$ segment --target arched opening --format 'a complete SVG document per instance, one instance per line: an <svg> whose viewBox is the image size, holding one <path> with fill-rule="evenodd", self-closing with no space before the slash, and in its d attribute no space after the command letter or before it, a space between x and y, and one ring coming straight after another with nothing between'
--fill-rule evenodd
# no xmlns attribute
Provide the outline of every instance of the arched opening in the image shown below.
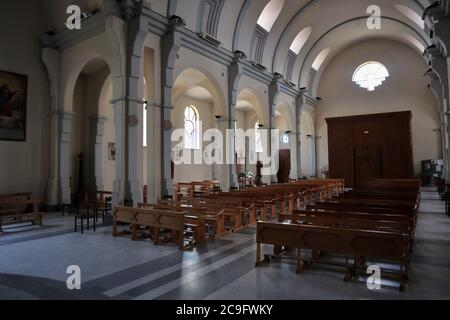
<svg viewBox="0 0 450 320"><path fill-rule="evenodd" d="M239 129L246 133L245 137L241 136L236 142L236 158L237 164L236 169L238 177L256 178L261 175L260 168L257 164L258 158L258 153L264 152L264 137L261 133L261 129L268 125L264 123L265 119L262 112L263 108L258 98L252 89L244 89L239 92L236 107L236 129Z"/></svg>
<svg viewBox="0 0 450 320"><path fill-rule="evenodd" d="M305 28L297 34L290 47L290 50L296 54L297 55L298 55L310 36L312 31L312 27L308 27L306 28Z"/></svg>
<svg viewBox="0 0 450 320"><path fill-rule="evenodd" d="M315 59L312 65L312 68L317 72L320 68L326 59L328 55L330 52L330 48L326 48L319 53Z"/></svg>
<svg viewBox="0 0 450 320"><path fill-rule="evenodd" d="M73 95L72 110L74 114L72 122L70 153L70 182L72 193L75 197L75 203L79 202L81 197L88 195L90 199L96 199L98 191L112 191L114 175L115 148L114 125L113 121L114 117L111 105L112 95L112 89L111 72L106 62L101 58L94 58L85 65L76 79Z"/></svg>
<svg viewBox="0 0 450 320"><path fill-rule="evenodd" d="M173 99L174 103L174 108L172 112L172 122L174 130L181 129L183 142L182 143L183 148L178 155L186 157L189 163L177 164L172 164L172 176L174 184L179 183L198 181L216 180L220 180L222 173L218 164L206 164L203 157L204 148L209 145L212 141L204 141L203 137L206 131L210 129L221 129L221 122L217 119L222 113L222 105L217 95L218 89L208 76L202 72L192 68L188 68L179 74L175 82ZM172 142L172 148L179 143L177 142Z"/></svg>
<svg viewBox="0 0 450 320"><path fill-rule="evenodd" d="M284 104L281 104L276 107L275 116L275 129L279 130L279 163L277 177L278 183L285 183L290 181L290 178L296 176L296 157L294 149L295 141L295 135L294 126L292 123L293 116L288 106Z"/></svg>
<svg viewBox="0 0 450 320"><path fill-rule="evenodd" d="M284 0L271 0L265 7L260 16L257 22L258 25L268 32L270 32L270 31L278 18L283 8L284 2Z"/></svg>
<svg viewBox="0 0 450 320"><path fill-rule="evenodd" d="M389 77L389 73L385 66L378 62L373 61L371 62L367 62L359 66L355 71L351 80L356 83L359 87L367 89L369 91L373 91L385 81Z"/></svg>
<svg viewBox="0 0 450 320"><path fill-rule="evenodd" d="M410 8L406 6L397 4L395 7L398 11L407 17L416 24L422 29L426 28L425 27L425 23L421 16L416 12Z"/></svg>

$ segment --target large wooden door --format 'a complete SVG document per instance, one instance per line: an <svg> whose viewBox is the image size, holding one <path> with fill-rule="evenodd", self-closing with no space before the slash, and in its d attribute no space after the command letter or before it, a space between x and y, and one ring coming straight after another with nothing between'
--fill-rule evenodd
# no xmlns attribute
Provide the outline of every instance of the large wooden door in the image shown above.
<svg viewBox="0 0 450 320"><path fill-rule="evenodd" d="M278 183L285 183L289 182L289 178L291 167L291 159L290 150L279 150L279 169L277 175Z"/></svg>
<svg viewBox="0 0 450 320"><path fill-rule="evenodd" d="M383 176L382 167L382 160L381 147L377 146L354 146L354 169L355 185L357 186L363 183L372 181L380 178Z"/></svg>
<svg viewBox="0 0 450 320"><path fill-rule="evenodd" d="M381 178L392 179L407 179L414 178L414 168L411 129L412 112L403 112L389 113L333 118L326 118L328 129L329 167L330 178L343 178L347 187L353 188L355 182L368 179L377 176L376 172L381 172ZM364 171L355 167L355 149L359 146L372 146L381 149L373 152L381 152L381 170L376 169L377 163L374 159L378 157L372 156L373 160L367 163L360 159L359 167L365 167ZM356 177L355 172L359 172L360 176Z"/></svg>

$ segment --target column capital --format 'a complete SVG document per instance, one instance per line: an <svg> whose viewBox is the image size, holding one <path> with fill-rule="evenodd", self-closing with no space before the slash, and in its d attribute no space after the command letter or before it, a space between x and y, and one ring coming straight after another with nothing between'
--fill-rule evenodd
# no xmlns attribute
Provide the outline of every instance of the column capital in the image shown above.
<svg viewBox="0 0 450 320"><path fill-rule="evenodd" d="M90 115L88 120L95 121L98 123L104 123L108 121L108 118L104 116L96 115Z"/></svg>
<svg viewBox="0 0 450 320"><path fill-rule="evenodd" d="M71 120L75 117L75 113L71 111L60 111L62 110L56 112L56 113L60 119L67 120Z"/></svg>

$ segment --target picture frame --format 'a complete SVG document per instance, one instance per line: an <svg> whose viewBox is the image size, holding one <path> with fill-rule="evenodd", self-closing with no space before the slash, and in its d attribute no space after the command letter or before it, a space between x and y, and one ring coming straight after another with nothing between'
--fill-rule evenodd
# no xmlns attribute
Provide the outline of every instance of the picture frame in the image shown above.
<svg viewBox="0 0 450 320"><path fill-rule="evenodd" d="M108 160L113 161L117 160L116 159L116 150L115 143L111 142L109 143L108 144Z"/></svg>
<svg viewBox="0 0 450 320"><path fill-rule="evenodd" d="M0 70L0 141L12 141L25 142L27 135L27 110L28 88L28 77L29 76L8 71Z"/></svg>

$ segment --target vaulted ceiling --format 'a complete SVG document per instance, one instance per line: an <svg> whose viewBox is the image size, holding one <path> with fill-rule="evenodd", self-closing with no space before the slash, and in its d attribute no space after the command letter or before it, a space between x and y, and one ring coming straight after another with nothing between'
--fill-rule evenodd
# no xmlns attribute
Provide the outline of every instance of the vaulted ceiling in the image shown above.
<svg viewBox="0 0 450 320"><path fill-rule="evenodd" d="M164 16L175 15L182 17L186 23L186 27L197 33L202 32L210 34L218 40L224 48L232 52L239 50L245 53L250 60L255 60L267 68L269 72L282 74L300 87L307 85L308 75L313 65L321 72L335 55L352 44L369 39L385 38L402 42L421 54L429 44L428 31L421 18L425 10L433 1L427 0L144 0L155 11ZM103 0L44 0L44 6L48 16L49 26L55 29L64 25L65 9L69 4L78 3L85 9L101 7ZM368 17L373 14L368 12L368 7L377 5L381 11L381 29L370 29L367 25ZM137 0L117 0L121 1L139 1ZM322 63L316 59L320 56Z"/></svg>

